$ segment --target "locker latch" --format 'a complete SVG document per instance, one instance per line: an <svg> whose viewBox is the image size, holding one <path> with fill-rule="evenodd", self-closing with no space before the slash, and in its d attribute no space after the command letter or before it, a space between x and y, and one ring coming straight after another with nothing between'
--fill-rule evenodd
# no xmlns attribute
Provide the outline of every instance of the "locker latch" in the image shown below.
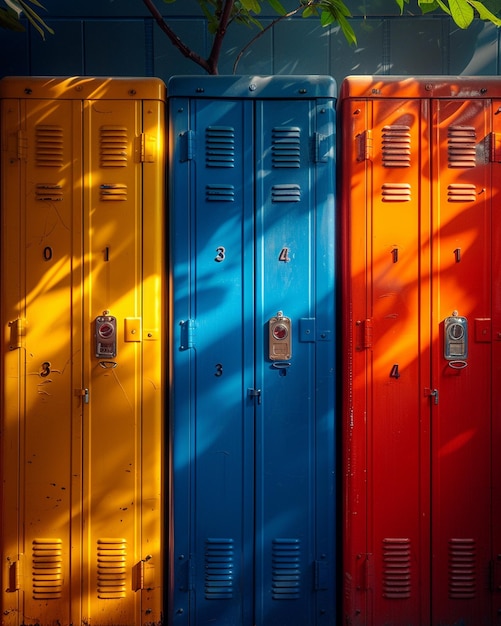
<svg viewBox="0 0 501 626"><path fill-rule="evenodd" d="M425 388L424 393L425 397L433 397L434 399L434 404L437 405L439 404L439 391L440 390L436 389Z"/></svg>
<svg viewBox="0 0 501 626"><path fill-rule="evenodd" d="M259 389L249 388L248 391L248 396L255 399L256 397L257 399L257 403L260 404L261 404L261 390Z"/></svg>
<svg viewBox="0 0 501 626"><path fill-rule="evenodd" d="M85 404L89 404L89 389L87 388L83 388L81 389L75 389L75 396L82 397L83 403Z"/></svg>

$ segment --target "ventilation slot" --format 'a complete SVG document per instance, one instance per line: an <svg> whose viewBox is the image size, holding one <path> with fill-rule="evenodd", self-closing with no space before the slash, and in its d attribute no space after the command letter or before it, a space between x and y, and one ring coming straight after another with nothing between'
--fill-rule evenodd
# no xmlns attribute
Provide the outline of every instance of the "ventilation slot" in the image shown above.
<svg viewBox="0 0 501 626"><path fill-rule="evenodd" d="M100 163L101 167L126 167L128 160L128 145L127 128L119 126L104 126L100 128Z"/></svg>
<svg viewBox="0 0 501 626"><path fill-rule="evenodd" d="M301 544L299 539L282 539L278 538L273 540L272 555L272 597L276 600L290 600L299 599L301 592Z"/></svg>
<svg viewBox="0 0 501 626"><path fill-rule="evenodd" d="M206 130L206 163L207 167L216 167L233 168L235 165L235 133L234 128L219 126L217 127L208 127Z"/></svg>
<svg viewBox="0 0 501 626"><path fill-rule="evenodd" d="M61 598L63 589L62 562L62 540L58 538L38 538L33 540L32 547L33 552L32 557L32 568L33 598L36 600L53 600Z"/></svg>
<svg viewBox="0 0 501 626"><path fill-rule="evenodd" d="M234 588L234 544L233 539L225 538L206 538L205 561L205 599L229 599L233 598Z"/></svg>
<svg viewBox="0 0 501 626"><path fill-rule="evenodd" d="M272 132L272 164L274 168L300 168L300 127L282 127L280 128L274 128Z"/></svg>
<svg viewBox="0 0 501 626"><path fill-rule="evenodd" d="M47 201L58 202L63 200L63 193L61 185L53 184L36 184L35 196L37 201Z"/></svg>
<svg viewBox="0 0 501 626"><path fill-rule="evenodd" d="M127 184L102 184L100 187L100 199L103 201L123 201L127 200Z"/></svg>
<svg viewBox="0 0 501 626"><path fill-rule="evenodd" d="M450 539L449 544L449 597L452 599L472 599L475 597L476 585L475 562L476 556L474 539Z"/></svg>
<svg viewBox="0 0 501 626"><path fill-rule="evenodd" d="M206 200L210 202L214 202L218 201L223 202L233 202L235 199L235 190L233 185L226 185L223 184L219 185L206 185Z"/></svg>
<svg viewBox="0 0 501 626"><path fill-rule="evenodd" d="M404 183L386 183L382 185L382 200L385 202L409 202L411 199L411 185Z"/></svg>
<svg viewBox="0 0 501 626"><path fill-rule="evenodd" d="M383 591L384 597L391 599L404 599L411 597L411 553L410 540L406 538L386 538L383 542Z"/></svg>
<svg viewBox="0 0 501 626"><path fill-rule="evenodd" d="M471 184L462 184L456 183L448 186L448 202L472 202L476 200L476 189L475 185Z"/></svg>
<svg viewBox="0 0 501 626"><path fill-rule="evenodd" d="M392 126L385 126L382 130L382 158L383 166L392 168L399 167L410 167L411 155L411 142L410 127L402 125L396 125Z"/></svg>
<svg viewBox="0 0 501 626"><path fill-rule="evenodd" d="M97 545L97 590L98 598L103 599L117 599L126 597L126 563L127 551L126 540L123 538L103 538L98 540Z"/></svg>
<svg viewBox="0 0 501 626"><path fill-rule="evenodd" d="M474 127L462 126L451 126L448 130L448 159L449 167L454 168L468 167L467 168L475 167L476 163L476 132Z"/></svg>
<svg viewBox="0 0 501 626"><path fill-rule="evenodd" d="M272 202L299 202L301 199L301 190L299 185L295 184L279 184L272 187Z"/></svg>
<svg viewBox="0 0 501 626"><path fill-rule="evenodd" d="M36 148L35 152L36 156L36 165L42 167L57 167L59 168L63 166L63 131L62 127L45 125L36 126L35 135Z"/></svg>

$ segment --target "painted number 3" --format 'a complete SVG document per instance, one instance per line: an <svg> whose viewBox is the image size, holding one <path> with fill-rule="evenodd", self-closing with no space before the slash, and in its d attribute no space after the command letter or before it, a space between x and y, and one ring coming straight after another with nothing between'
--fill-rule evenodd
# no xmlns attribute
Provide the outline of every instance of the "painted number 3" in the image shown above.
<svg viewBox="0 0 501 626"><path fill-rule="evenodd" d="M221 262L225 260L225 255L226 251L224 247L221 246L216 249L217 254L214 260L217 262Z"/></svg>

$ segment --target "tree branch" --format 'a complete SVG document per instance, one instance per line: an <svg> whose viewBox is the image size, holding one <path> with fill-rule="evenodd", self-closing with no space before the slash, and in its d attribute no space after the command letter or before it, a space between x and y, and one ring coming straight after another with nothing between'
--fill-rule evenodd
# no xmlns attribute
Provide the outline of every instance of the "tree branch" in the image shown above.
<svg viewBox="0 0 501 626"><path fill-rule="evenodd" d="M218 74L217 68L222 46L223 41L226 34L228 24L229 24L235 0L225 0L217 31L215 35L211 51L207 61L207 63L210 69L209 74Z"/></svg>
<svg viewBox="0 0 501 626"><path fill-rule="evenodd" d="M186 45L181 40L165 21L161 14L153 3L153 0L143 0L143 2L157 23L160 28L167 36L175 47L186 57L203 68L208 73L213 73L209 65L208 61L193 51Z"/></svg>
<svg viewBox="0 0 501 626"><path fill-rule="evenodd" d="M303 10L312 5L315 4L315 0L309 0L307 3L299 5L297 8L285 14L280 16L274 20L255 35L240 51L237 56L233 65L233 74L235 74L238 65L242 57L248 48L252 46L257 40L276 24L284 19L291 17L300 11Z"/></svg>

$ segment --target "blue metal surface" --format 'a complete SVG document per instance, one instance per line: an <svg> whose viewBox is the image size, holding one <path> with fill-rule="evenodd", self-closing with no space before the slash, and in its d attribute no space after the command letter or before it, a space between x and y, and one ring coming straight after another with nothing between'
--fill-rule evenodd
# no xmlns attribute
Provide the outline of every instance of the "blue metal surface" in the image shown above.
<svg viewBox="0 0 501 626"><path fill-rule="evenodd" d="M231 626L307 626L335 624L335 513L334 458L335 441L334 386L334 104L332 80L277 78L259 80L256 89L250 90L247 78L213 77L201 82L195 78L173 80L169 86L172 159L170 175L171 202L172 332L172 395L171 414L173 495L172 532L174 540L170 623L195 625L213 623ZM292 356L285 363L269 360L268 320L280 311L292 319ZM324 95L306 98L303 90ZM255 98L255 90L268 96Z"/></svg>

